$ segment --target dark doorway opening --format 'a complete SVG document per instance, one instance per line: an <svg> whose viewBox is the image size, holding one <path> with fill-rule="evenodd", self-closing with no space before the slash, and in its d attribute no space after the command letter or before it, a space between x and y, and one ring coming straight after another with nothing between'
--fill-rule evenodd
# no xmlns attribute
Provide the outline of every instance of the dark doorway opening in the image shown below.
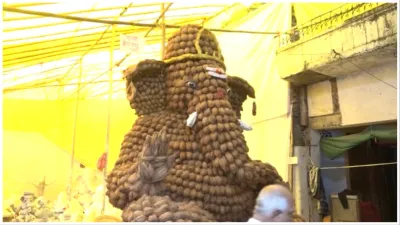
<svg viewBox="0 0 400 225"><path fill-rule="evenodd" d="M378 210L381 218L382 222L397 222L397 164L392 165L377 166L354 168L349 169L349 175L350 189L361 192L362 201L371 201ZM397 162L397 141L390 141L370 140L348 151L348 163L350 166L355 165L360 165Z"/></svg>

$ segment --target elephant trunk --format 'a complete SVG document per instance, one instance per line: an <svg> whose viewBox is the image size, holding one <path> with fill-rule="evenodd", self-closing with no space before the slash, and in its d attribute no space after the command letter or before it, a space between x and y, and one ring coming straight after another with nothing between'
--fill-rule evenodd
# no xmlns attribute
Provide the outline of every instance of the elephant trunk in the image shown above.
<svg viewBox="0 0 400 225"><path fill-rule="evenodd" d="M213 168L217 174L235 174L244 164L250 160L247 154L248 149L243 134L242 135L243 129L223 90L218 90L213 94L209 94L200 96L199 103L192 107L192 110L187 121L187 125L192 127L195 131L200 150L204 154L206 162L212 162Z"/></svg>
<svg viewBox="0 0 400 225"><path fill-rule="evenodd" d="M252 161L247 154L248 148L243 134L243 130L248 128L247 125L238 119L224 92L219 90L213 93L215 94L199 95L199 98L195 97L194 102L199 102L194 106L192 101L189 106L187 125L191 127L196 134L196 139L199 144L199 149L203 154L206 161L212 163L212 167L215 173L222 176L228 176L239 182L245 187L255 190L259 190L264 186L270 184L281 184L283 181L280 175L272 165L258 161Z"/></svg>

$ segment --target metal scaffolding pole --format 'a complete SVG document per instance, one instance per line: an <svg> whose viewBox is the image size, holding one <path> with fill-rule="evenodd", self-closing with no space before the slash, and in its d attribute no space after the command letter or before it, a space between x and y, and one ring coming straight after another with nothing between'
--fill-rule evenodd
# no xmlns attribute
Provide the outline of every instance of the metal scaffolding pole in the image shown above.
<svg viewBox="0 0 400 225"><path fill-rule="evenodd" d="M72 197L72 190L74 163L75 159L74 158L75 154L76 142L76 138L77 124L79 108L79 101L80 93L78 90L76 101L75 113L74 122L73 134L72 141L72 149L70 167L70 176L68 192L69 201L71 201ZM80 84L82 77L83 70L82 69L82 60L80 60L80 68L77 88L79 91Z"/></svg>
<svg viewBox="0 0 400 225"><path fill-rule="evenodd" d="M165 52L165 42L166 38L165 23L165 17L164 15L166 11L164 8L164 3L162 3L161 6L161 12L162 10L161 19L161 29L162 33L161 44L161 60L165 59L164 58ZM168 9L172 4L171 4L166 8Z"/></svg>
<svg viewBox="0 0 400 225"><path fill-rule="evenodd" d="M164 3L162 3L161 8L161 13L159 17L157 19L155 23L156 24L158 23L161 18L163 18L162 20L164 21L164 16L167 11L172 5L172 3L169 3L167 7L165 9L164 7ZM154 28L155 27L151 27L146 33L144 37L147 37Z"/></svg>
<svg viewBox="0 0 400 225"><path fill-rule="evenodd" d="M17 91L24 90L40 88L56 87L60 87L73 86L78 84L78 82L70 83L64 83L60 82L59 84L55 84L45 85L36 86L32 85L33 86L15 87L5 88L3 89L3 93L9 93ZM80 82L80 84L86 84L84 85L93 84L106 83L110 81L108 80L97 80L99 81L85 82ZM119 79L114 79L113 82L125 82L125 80Z"/></svg>
<svg viewBox="0 0 400 225"><path fill-rule="evenodd" d="M113 65L113 67L108 69L108 70L103 73L102 73L98 76L92 79L88 82L85 83L81 88L81 90L86 86L89 84L93 83L96 80L105 74L110 71L114 68L119 66L128 56L129 58L130 53L128 54L126 54L123 58ZM66 97L61 100L63 100L67 99L71 96L75 94L75 92L73 92L73 93Z"/></svg>
<svg viewBox="0 0 400 225"><path fill-rule="evenodd" d="M113 25L124 25L142 27L153 27L153 28L157 27L157 24L138 23L122 21L116 21L87 18L74 16L63 15L45 12L43 12L28 10L4 6L3 10L7 11L27 14L43 16L44 17L49 17L81 21L89 22L106 24ZM252 31L238 30L220 29L208 28L208 30L216 32L242 33L254 34L275 35L281 34L283 33L277 32L270 32ZM165 24L166 29L167 28L174 28L178 29L182 26L174 25L169 25Z"/></svg>
<svg viewBox="0 0 400 225"><path fill-rule="evenodd" d="M88 50L81 56L79 60L82 60L85 56L87 54L94 48L103 37L107 31L109 27L108 25L107 27L101 35L94 44L92 44ZM115 21L119 16L123 15L132 4L131 2L127 7L125 7L119 15L114 18ZM69 70L68 70L66 74L64 74L62 79L63 79L72 71L76 64L73 64ZM4 7L3 10L5 10Z"/></svg>
<svg viewBox="0 0 400 225"><path fill-rule="evenodd" d="M104 184L103 193L102 214L103 215L105 214L106 196L106 190L107 182L106 184L107 174L108 156L110 145L110 129L111 123L110 125L111 119L112 95L113 95L113 74L112 69L114 66L113 60L114 54L114 47L115 29L115 25L113 25L112 28L112 40L110 44L110 61L109 68L110 66L109 73L109 87L108 106L107 127L106 139L105 152L105 166L103 170L103 174L104 178L103 182Z"/></svg>

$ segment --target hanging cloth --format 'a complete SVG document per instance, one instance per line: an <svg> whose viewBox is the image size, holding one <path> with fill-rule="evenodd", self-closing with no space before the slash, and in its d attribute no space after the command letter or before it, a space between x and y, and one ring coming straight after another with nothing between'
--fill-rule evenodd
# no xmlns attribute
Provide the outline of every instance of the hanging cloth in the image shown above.
<svg viewBox="0 0 400 225"><path fill-rule="evenodd" d="M322 178L321 175L320 170L311 160L311 164L309 167L308 179L309 183L310 192L313 198L319 200L317 204L317 207L319 214L324 216L328 214L328 203L327 203L325 191Z"/></svg>

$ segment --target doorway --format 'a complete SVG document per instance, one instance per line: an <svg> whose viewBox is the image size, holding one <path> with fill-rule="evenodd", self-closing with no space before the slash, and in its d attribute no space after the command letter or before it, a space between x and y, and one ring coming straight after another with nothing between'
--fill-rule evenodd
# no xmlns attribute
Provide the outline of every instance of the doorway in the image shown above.
<svg viewBox="0 0 400 225"><path fill-rule="evenodd" d="M379 211L382 222L397 222L397 167L396 163L391 165L377 166L354 168L349 169L349 189L355 190L360 192L363 201L371 201L378 210ZM359 145L348 151L347 158L349 166L356 165L360 165L384 163L397 162L397 141L388 141L370 140L360 145Z"/></svg>

